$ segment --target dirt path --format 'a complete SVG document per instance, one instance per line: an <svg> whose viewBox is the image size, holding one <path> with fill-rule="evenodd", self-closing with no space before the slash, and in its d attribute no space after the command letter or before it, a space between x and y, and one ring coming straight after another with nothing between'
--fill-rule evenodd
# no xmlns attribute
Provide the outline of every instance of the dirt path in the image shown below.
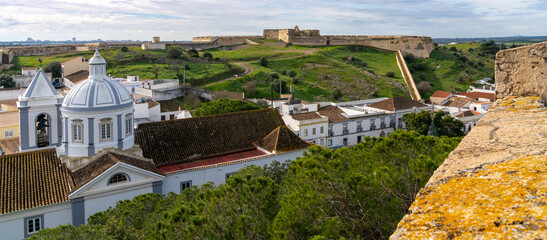
<svg viewBox="0 0 547 240"><path fill-rule="evenodd" d="M202 86L200 87L206 87L217 83L221 83L221 82L233 80L237 78L246 76L254 72L254 70L251 66L247 65L251 62L250 61L246 62L236 62L233 64L240 66L244 68L244 72L240 74L221 80L214 82L212 82ZM274 61L291 59L301 57L312 54L318 51L320 49L292 49L288 50L284 50L276 51L277 52L301 52L302 54L294 56L281 58L270 59L269 61Z"/></svg>

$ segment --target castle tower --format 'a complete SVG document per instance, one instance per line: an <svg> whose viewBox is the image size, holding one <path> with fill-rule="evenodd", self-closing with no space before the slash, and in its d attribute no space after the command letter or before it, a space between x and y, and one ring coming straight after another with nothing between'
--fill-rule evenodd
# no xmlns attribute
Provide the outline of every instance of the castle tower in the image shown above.
<svg viewBox="0 0 547 240"><path fill-rule="evenodd" d="M18 98L17 106L19 110L20 120L20 150L23 151L35 150L41 148L46 148L52 146L60 146L62 137L61 124L61 115L60 108L63 98L55 89L42 69L40 69L34 77L26 90Z"/></svg>
<svg viewBox="0 0 547 240"><path fill-rule="evenodd" d="M75 85L66 96L62 104L61 111L63 115L63 125L64 129L63 140L64 151L70 157L83 157L90 156L105 148L116 148L123 150L130 148L134 145L133 116L133 100L128 90L120 83L110 80L106 75L106 62L97 50L94 55L89 61L89 75L88 79Z"/></svg>

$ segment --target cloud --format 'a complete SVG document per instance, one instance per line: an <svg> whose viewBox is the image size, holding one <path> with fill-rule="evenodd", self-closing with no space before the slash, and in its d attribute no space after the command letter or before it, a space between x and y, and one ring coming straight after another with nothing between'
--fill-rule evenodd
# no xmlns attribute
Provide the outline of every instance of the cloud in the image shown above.
<svg viewBox="0 0 547 240"><path fill-rule="evenodd" d="M187 1L165 0L96 0L92 1L74 0L54 0L16 1L0 0L0 41L21 40L31 37L35 39L64 40L74 37L78 39L121 39L148 40L153 36L161 36L163 40L190 40L193 36L206 35L260 35L263 28L288 28L297 25L304 29L320 29L323 34L384 34L423 35L435 37L480 37L514 35L547 35L547 28L543 23L547 22L547 4L539 0L394 0L387 1L367 0L312 0L290 1L286 0L268 1L204 0Z"/></svg>

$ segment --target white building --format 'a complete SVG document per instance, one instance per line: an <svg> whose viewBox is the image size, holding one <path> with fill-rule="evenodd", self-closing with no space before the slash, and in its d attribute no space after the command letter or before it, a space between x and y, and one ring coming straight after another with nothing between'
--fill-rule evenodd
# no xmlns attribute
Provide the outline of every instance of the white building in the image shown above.
<svg viewBox="0 0 547 240"><path fill-rule="evenodd" d="M306 113L302 113L289 115L283 115L283 120L288 127L294 132L302 139L311 143L326 147L327 145L327 132L329 120L328 117L322 116L316 112L310 112Z"/></svg>
<svg viewBox="0 0 547 240"><path fill-rule="evenodd" d="M17 103L20 117L20 153L0 156L0 172L2 187L0 194L0 231L4 240L27 238L41 229L70 223L76 226L86 223L89 216L114 206L118 201L132 198L143 193L179 193L185 188L210 182L221 184L239 169L249 165L263 166L274 161L284 162L294 160L304 152L311 144L300 139L285 124L276 109L264 109L203 117L144 123L133 129L135 114L130 92L121 84L106 77L106 63L97 51L89 63L89 78L75 85L64 98L55 90L43 71L38 72Z"/></svg>

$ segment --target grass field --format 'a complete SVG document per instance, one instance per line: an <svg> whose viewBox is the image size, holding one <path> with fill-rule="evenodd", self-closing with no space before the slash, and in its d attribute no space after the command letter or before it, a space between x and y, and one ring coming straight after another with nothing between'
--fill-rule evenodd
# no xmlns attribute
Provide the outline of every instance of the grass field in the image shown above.
<svg viewBox="0 0 547 240"><path fill-rule="evenodd" d="M266 81L269 73L278 73L281 79L289 85L294 85L294 97L312 101L319 101L334 100L331 93L335 89L340 89L343 94L342 100L354 100L381 96L389 97L406 95L405 89L396 63L394 54L360 47L354 53L351 47L322 47L315 53L300 57L280 60L270 59L267 67L260 66L256 61L249 64L256 70L253 75L228 82L223 82L206 88L212 90L243 91L242 86L248 81L255 81L257 88L256 95L246 95L250 97L270 97L269 86ZM385 79L376 79L364 73L367 69L376 72L386 71L392 71L397 74L393 78L394 85ZM344 61L349 55L371 63L365 68L352 62ZM296 72L296 77L292 78L283 74L290 71ZM244 54L248 48L240 50L240 54ZM295 49L304 49L307 47L299 47ZM279 92L273 95L278 96Z"/></svg>
<svg viewBox="0 0 547 240"><path fill-rule="evenodd" d="M221 58L226 58L233 61L248 61L257 60L262 57L269 58L277 58L290 57L295 56L303 54L302 53L291 51L296 48L285 48L273 46L254 45L249 47L242 49L226 51L221 51L217 49L207 50L215 57Z"/></svg>
<svg viewBox="0 0 547 240"><path fill-rule="evenodd" d="M278 73L281 79L289 85L294 85L294 96L308 101L335 101L332 95L334 89L339 89L343 96L339 100L353 100L376 97L408 96L408 91L397 65L394 52L376 50L361 46L328 46L316 47L294 46L283 47L256 45L240 45L207 50L216 59L227 59L231 62L246 61L255 70L252 74L229 81L214 84L205 88L217 91L244 91L242 86L248 82L255 82L256 86L255 94L246 93L246 97L257 98L270 97L270 87L268 83L268 74ZM492 56L480 53L481 43L463 43L440 47L433 51L429 59L410 59L407 63L417 84L425 81L431 86L421 90L422 97L428 98L435 90L456 92L466 90L471 82L487 77L492 77L494 66ZM152 71L157 65L161 68L157 78L176 78L175 72L169 68L167 50L155 51L145 51L133 46L126 52L122 52L118 49L105 49L100 51L108 64L108 73L120 78L129 75L137 75L144 79L155 77ZM199 58L188 62L190 69L186 71L186 79L196 87L221 80L242 72L242 67L231 65L235 68L230 70L219 60L213 60L208 64L200 63ZM42 65L55 61L61 62L80 56L91 58L94 51L48 56L15 57L15 67L6 72L13 74L19 73L21 67L39 66L38 58L42 59ZM270 61L266 67L258 65L258 61L262 56ZM296 72L296 77L288 77L288 72ZM387 72L394 72L394 77L386 77ZM271 42L256 40L262 44ZM275 92L274 97L280 96ZM456 47L455 51L449 48Z"/></svg>
<svg viewBox="0 0 547 240"><path fill-rule="evenodd" d="M416 84L422 81L426 81L430 83L432 87L432 91L421 91L422 97L428 98L434 91L439 90L453 92L460 92L465 91L472 82L488 77L493 78L494 70L494 60L491 55L484 56L480 56L478 50L481 44L477 43L463 43L461 44L447 45L432 51L429 59L416 59L407 63L411 71ZM454 46L458 51L448 50Z"/></svg>

